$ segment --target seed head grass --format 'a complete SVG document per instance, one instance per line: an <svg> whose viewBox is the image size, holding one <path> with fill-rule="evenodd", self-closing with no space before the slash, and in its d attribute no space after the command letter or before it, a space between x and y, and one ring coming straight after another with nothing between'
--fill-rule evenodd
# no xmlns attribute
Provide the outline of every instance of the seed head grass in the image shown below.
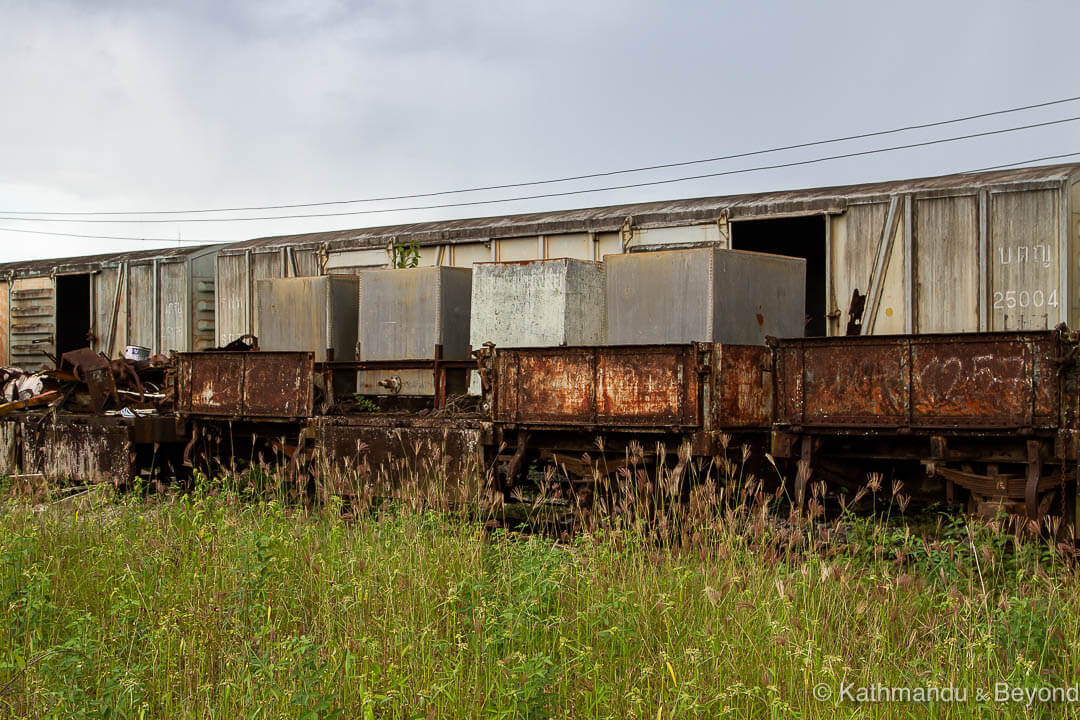
<svg viewBox="0 0 1080 720"><path fill-rule="evenodd" d="M1038 537L949 513L819 516L784 511L783 490L768 490L744 468L748 457L734 444L715 473L681 456L645 469L640 446L594 493L591 510L574 509L579 493L551 490L557 478L542 474L540 495L526 503L533 522L514 524L500 520L510 499L464 510L460 489L444 502L375 498L370 491L326 492L306 505L245 478L204 481L187 493L92 493L70 502L44 501L13 490L0 507L0 718L556 718L961 717L1057 715L1070 709L976 700L975 693L1002 681L1016 687L1073 686L1080 668L1080 601L1070 560ZM837 692L842 684L969 688L966 703L862 705L815 698L814 687L823 683ZM578 513L573 523L557 516L551 507Z"/></svg>

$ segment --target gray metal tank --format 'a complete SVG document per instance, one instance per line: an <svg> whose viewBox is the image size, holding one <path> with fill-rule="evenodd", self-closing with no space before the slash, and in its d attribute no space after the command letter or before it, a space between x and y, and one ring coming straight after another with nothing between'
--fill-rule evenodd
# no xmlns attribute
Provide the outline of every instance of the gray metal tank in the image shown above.
<svg viewBox="0 0 1080 720"><path fill-rule="evenodd" d="M360 273L359 338L359 359L365 361L406 360L432 360L438 356L444 360L467 360L470 356L469 338L472 272L469 268L426 267L367 271ZM398 381L392 389L378 384L387 377L383 370L358 373L358 391L364 394L432 395L435 391L432 373L425 369L407 369L395 374ZM454 387L465 384L463 380Z"/></svg>
<svg viewBox="0 0 1080 720"><path fill-rule="evenodd" d="M261 351L313 351L317 362L332 360L349 361L356 359L357 325L359 293L359 279L355 276L324 276L320 277L278 278L257 281L258 322L256 331Z"/></svg>
<svg viewBox="0 0 1080 720"><path fill-rule="evenodd" d="M806 260L762 253L713 248L694 248L679 250L605 256L606 341L608 345L686 343L695 341L740 344L762 344L766 336L799 337L804 336Z"/></svg>

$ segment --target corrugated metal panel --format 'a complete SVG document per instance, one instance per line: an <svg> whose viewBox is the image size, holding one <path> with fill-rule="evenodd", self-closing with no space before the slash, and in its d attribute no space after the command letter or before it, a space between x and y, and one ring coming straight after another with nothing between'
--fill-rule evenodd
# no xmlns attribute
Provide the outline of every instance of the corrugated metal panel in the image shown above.
<svg viewBox="0 0 1080 720"><path fill-rule="evenodd" d="M362 249L338 251L329 253L326 264L326 271L330 274L334 269L345 268L350 269L350 275L353 268L383 268L388 266L389 259L385 248L375 248L371 249Z"/></svg>
<svg viewBox="0 0 1080 720"><path fill-rule="evenodd" d="M188 287L187 264L182 262L159 263L158 270L158 284L159 342L153 348L155 352L168 353L172 351L188 351L187 319Z"/></svg>
<svg viewBox="0 0 1080 720"><path fill-rule="evenodd" d="M959 196L936 199L916 200L915 205L914 263L916 321L914 328L919 333L977 331L979 327L979 268L978 201L975 196Z"/></svg>
<svg viewBox="0 0 1080 720"><path fill-rule="evenodd" d="M127 344L154 348L156 344L154 336L154 302L153 265L148 263L129 265L128 291L129 295L127 302L128 313L127 322Z"/></svg>
<svg viewBox="0 0 1080 720"><path fill-rule="evenodd" d="M1065 314L1061 312L1062 295L1059 285L1059 223L1058 192L1043 190L992 194L990 202L991 217L990 224L990 330L1046 329L1055 326Z"/></svg>
<svg viewBox="0 0 1080 720"><path fill-rule="evenodd" d="M893 334L905 332L905 280L904 237L905 233L904 220L901 218L896 225L892 246L892 251L886 266L886 270L882 279L882 292L877 314L872 327L874 334Z"/></svg>
<svg viewBox="0 0 1080 720"><path fill-rule="evenodd" d="M830 238L830 258L832 293L832 300L842 316L831 326L834 333L843 334L847 322L853 290L857 289L864 295L868 293L875 255L889 207L887 202L849 206L846 213L832 218Z"/></svg>
<svg viewBox="0 0 1080 720"><path fill-rule="evenodd" d="M570 258L586 260L591 259L591 246L592 242L589 233L568 233L544 236L544 258Z"/></svg>
<svg viewBox="0 0 1080 720"><path fill-rule="evenodd" d="M266 252L252 253L250 262L251 280L249 290L252 296L249 300L252 307L250 328L249 332L254 332L254 328L259 327L258 308L255 294L258 280L282 277L282 257L280 251Z"/></svg>
<svg viewBox="0 0 1080 720"><path fill-rule="evenodd" d="M487 262L491 260L491 248L489 243L480 242L454 245L450 246L450 265L457 267L470 267L475 263Z"/></svg>
<svg viewBox="0 0 1080 720"><path fill-rule="evenodd" d="M344 247L384 247L391 238L416 240L422 245L579 232L611 233L621 228L626 218L632 216L636 228L654 228L713 223L726 212L733 219L785 215L789 216L841 212L850 204L887 202L890 196L912 194L921 197L940 196L974 188L1009 187L1016 189L1039 187L1060 189L1080 168L1079 164L1034 167L853 185L713 197L670 200L482 218L470 218L255 239L234 245L227 252L243 252L243 248L326 245L332 250Z"/></svg>
<svg viewBox="0 0 1080 720"><path fill-rule="evenodd" d="M534 236L530 237L504 238L496 241L496 261L517 261L537 259L540 255L539 238Z"/></svg>
<svg viewBox="0 0 1080 720"><path fill-rule="evenodd" d="M693 225L674 227L663 227L639 229L635 229L633 235L632 246L646 246L692 244L712 244L722 247L728 247L714 222L707 225Z"/></svg>
<svg viewBox="0 0 1080 720"><path fill-rule="evenodd" d="M218 345L225 345L248 332L248 294L246 264L246 255L219 255L217 261L217 275L215 287L217 311L215 321Z"/></svg>
<svg viewBox="0 0 1080 720"><path fill-rule="evenodd" d="M36 368L50 363L44 352L55 355L55 342L54 283L52 277L15 278L10 295L10 360L13 365L28 368Z"/></svg>
<svg viewBox="0 0 1080 720"><path fill-rule="evenodd" d="M124 299L121 292L118 309L116 302L117 283L120 278L120 268L103 268L92 276L93 289L92 294L94 302L92 326L91 331L96 337L95 349L112 357L117 354L116 350L119 345L123 345L126 317L121 317L125 308ZM108 346L111 334L113 339L112 347Z"/></svg>
<svg viewBox="0 0 1080 720"><path fill-rule="evenodd" d="M613 254L618 254L622 253L622 248L620 234L617 232L597 233L597 239L596 260L602 260L606 255Z"/></svg>
<svg viewBox="0 0 1080 720"><path fill-rule="evenodd" d="M1080 327L1080 182L1075 182L1069 189L1069 202L1071 217L1069 221L1068 239L1071 261L1069 265L1068 281L1071 289L1070 300L1069 327Z"/></svg>
<svg viewBox="0 0 1080 720"><path fill-rule="evenodd" d="M300 277L307 277L319 275L318 254L314 251L296 251L292 253L293 267L290 272L295 276Z"/></svg>
<svg viewBox="0 0 1080 720"><path fill-rule="evenodd" d="M8 353L9 301L9 283L6 281L0 281L0 363L6 365L10 364Z"/></svg>

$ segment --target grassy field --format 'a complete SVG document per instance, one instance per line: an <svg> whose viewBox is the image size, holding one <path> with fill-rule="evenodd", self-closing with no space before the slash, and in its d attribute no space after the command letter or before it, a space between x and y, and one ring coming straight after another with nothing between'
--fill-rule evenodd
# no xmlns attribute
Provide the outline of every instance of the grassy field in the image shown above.
<svg viewBox="0 0 1080 720"><path fill-rule="evenodd" d="M835 521L799 522L764 512L765 504L726 510L718 505L688 524L661 520L653 531L615 520L571 540L496 530L446 511L419 512L397 505L348 515L333 501L309 510L225 492L182 496L128 496L34 505L19 495L0 505L0 716L78 718L459 718L912 717L1057 716L1077 706L994 700L995 683L1034 689L1074 685L1080 664L1080 604L1073 571L1043 543L951 517L923 515L916 531L894 517L888 523L844 516ZM841 695L844 687L958 688L968 694L963 703L855 702Z"/></svg>

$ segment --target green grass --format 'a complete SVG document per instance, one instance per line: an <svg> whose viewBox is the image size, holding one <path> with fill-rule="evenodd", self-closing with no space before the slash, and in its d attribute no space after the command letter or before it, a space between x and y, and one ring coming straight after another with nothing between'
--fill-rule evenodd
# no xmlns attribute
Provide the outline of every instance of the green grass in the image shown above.
<svg viewBox="0 0 1080 720"><path fill-rule="evenodd" d="M492 531L448 512L364 511L349 521L333 502L315 511L201 493L186 497L110 499L93 507L62 502L42 511L17 498L0 505L0 716L64 718L494 718L877 717L982 717L994 711L1019 717L1062 714L1068 707L969 701L948 705L835 703L814 700L814 685L956 686L974 693L1000 682L1031 687L1075 684L1080 660L1080 605L1073 572L1039 540L1021 540L963 520L931 518L925 531L851 518L830 525L792 522L755 511L716 513L658 539L654 534L611 526L560 544L545 536Z"/></svg>

